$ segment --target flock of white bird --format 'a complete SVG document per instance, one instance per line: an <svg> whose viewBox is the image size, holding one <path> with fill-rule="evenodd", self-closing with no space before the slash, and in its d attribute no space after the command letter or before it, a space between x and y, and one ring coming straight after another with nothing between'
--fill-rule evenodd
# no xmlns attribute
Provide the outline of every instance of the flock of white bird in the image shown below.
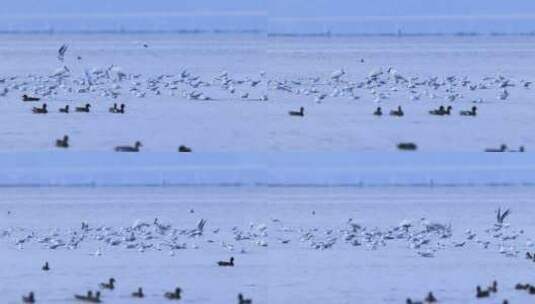
<svg viewBox="0 0 535 304"><path fill-rule="evenodd" d="M364 79L355 80L343 69L336 70L326 77L314 76L300 77L293 79L284 79L270 78L264 71L253 77L236 77L225 71L206 80L187 69L178 69L176 74L146 75L130 73L115 65L85 70L81 75L76 75L65 65L49 75L33 75L0 77L0 96L6 96L26 94L44 98L52 101L63 96L73 96L78 99L105 98L112 99L121 98L126 99L132 97L143 98L162 95L175 96L193 100L243 99L247 100L268 101L270 93L281 92L297 97L308 96L318 103L340 97L346 97L350 99L370 99L376 102L390 100L395 92L404 92L408 101L421 100L441 100L445 102L465 101L474 102L485 102L483 98L476 96L475 92L485 90L495 90L497 100L507 100L510 96L510 90L515 87L528 89L532 86L530 81L514 79L500 75L477 80L466 77L453 76L442 78L437 76L424 78L414 76L404 75L392 67L373 69ZM210 96L207 88L216 88L228 93L217 98ZM62 60L66 50L60 49L59 56ZM396 98L395 103L404 101Z"/></svg>
<svg viewBox="0 0 535 304"><path fill-rule="evenodd" d="M159 96L165 94L169 96L177 96L191 100L214 100L203 91L202 88L217 86L231 94L238 94L240 99L257 100L267 100L267 94L261 94L255 97L252 93L246 91L248 86L252 90L258 86L263 80L264 73L261 73L257 79L248 78L244 79L232 79L227 72L223 72L212 79L207 81L185 69L179 71L176 75L164 74L146 78L141 74L127 74L119 67L114 65L102 68L85 69L83 75L75 76L67 66L58 69L49 75L40 75L12 76L0 78L0 97L10 97L25 94L37 97L45 101L63 100L65 96L74 96L79 100L87 100L105 98L112 99L131 97L144 98L150 96ZM240 87L239 92L236 87Z"/></svg>
<svg viewBox="0 0 535 304"><path fill-rule="evenodd" d="M419 101L423 104L430 102L428 110L436 109L437 103L444 105L454 105L456 111L469 109L474 103L509 102L515 90L530 90L532 82L525 80L518 80L501 75L476 79L460 76L441 77L437 76L422 77L406 75L391 67L373 69L364 78L353 75L342 69L316 76L307 75L290 77L274 75L261 71L254 75L234 75L230 72L224 71L210 75L195 72L195 68L191 69L177 69L175 73L148 75L137 73L130 73L115 65L95 68L82 68L83 61L72 70L66 65L47 75L26 75L0 76L0 100L19 102L21 94L35 97L41 103L48 103L48 110L55 103L62 108L67 103L72 103L76 106L105 102L113 103L118 101L127 105L135 100L148 100L153 101L163 97L167 100L186 101L220 102L239 101L264 103L268 102L289 101L288 111L311 103L335 105L337 100L353 101L371 106L366 110L371 116L377 104L389 105L391 109ZM58 58L63 62L67 48L61 47ZM321 115L321 111L314 114L306 110L307 115ZM485 110L481 109L481 115L485 116ZM151 111L149 106L143 111ZM52 108L49 113L58 111ZM492 146L504 143L497 142Z"/></svg>
<svg viewBox="0 0 535 304"><path fill-rule="evenodd" d="M414 77L403 75L392 67L372 70L363 80L357 81L350 80L344 69L333 71L329 78L312 77L295 80L268 80L270 90L282 91L296 95L314 96L314 100L319 103L329 98L344 97L356 100L367 97L378 103L392 99L394 92L405 92L407 96L407 101L426 100L435 100L447 102L464 101L476 103L482 103L487 101L480 97L474 97L474 92L481 90L496 90L496 99L501 100L507 100L510 95L509 90L515 87L521 87L528 90L531 86L531 82L524 80L516 81L510 78L500 75L492 77L486 77L480 80L476 80L465 77L452 76L442 79L436 76L426 78ZM398 100L396 95L395 102L403 102L403 100Z"/></svg>
<svg viewBox="0 0 535 304"><path fill-rule="evenodd" d="M367 227L351 219L333 227L311 227L286 225L283 220L273 218L270 224L258 223L251 223L246 227L235 226L229 229L210 226L208 220L200 219L196 227L180 227L171 223L162 223L157 218L153 221L144 221L138 220L130 226L117 227L107 226L94 226L84 221L80 227L69 229L54 229L49 231L35 230L25 227L11 227L0 230L0 239L22 250L36 246L52 250L87 250L94 248L87 253L98 256L113 250L136 250L140 252L151 250L174 255L177 250L200 249L208 247L221 249L226 252L236 252L245 254L256 248L263 248L268 251L270 246L291 246L306 247L318 250L327 250L336 246L349 246L366 250L379 250L391 244L413 250L419 256L430 258L442 251L453 248L478 246L511 257L524 256L520 254L533 247L535 243L520 229L516 229L502 220L495 223L489 223L489 227L483 231L467 230L456 236L450 224L436 223L423 218L416 220L404 220L399 224L388 228Z"/></svg>

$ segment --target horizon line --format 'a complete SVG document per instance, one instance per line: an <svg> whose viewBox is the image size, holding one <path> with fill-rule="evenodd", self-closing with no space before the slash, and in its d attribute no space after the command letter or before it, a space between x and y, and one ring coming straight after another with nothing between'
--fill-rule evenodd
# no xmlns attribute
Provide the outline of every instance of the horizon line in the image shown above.
<svg viewBox="0 0 535 304"><path fill-rule="evenodd" d="M535 20L535 14L507 14L503 15L493 14L483 14L481 15L402 15L398 16L390 15L380 15L358 16L325 16L303 17L293 16L295 17L273 17L268 19L272 22L280 23L297 22L338 22L345 23L349 22L384 21L399 21L397 20L408 21L449 20L451 21L456 20L475 20L473 21L487 20L491 21L496 20Z"/></svg>
<svg viewBox="0 0 535 304"><path fill-rule="evenodd" d="M86 14L80 13L32 14L0 14L0 17L4 19L10 20L45 19L83 19L126 18L149 17L241 17L239 16L248 17L252 17L267 16L267 11L257 11L253 10L247 11L234 10L222 11L213 11L199 10L197 11L167 12L156 11L150 12L118 13L90 13Z"/></svg>
<svg viewBox="0 0 535 304"><path fill-rule="evenodd" d="M211 30L197 29L154 30L143 30L111 29L93 30L87 30L79 29L75 30L55 29L32 29L28 30L24 29L0 29L0 34L29 34L44 35L77 34L115 34L119 35L138 34L181 34L186 35L190 34L195 35L218 34L218 35L231 34L251 34L264 35L268 37L328 37L389 36L408 37L413 36L535 36L535 29L531 31L513 32L480 32L470 31L440 32L409 32L397 31L375 32L352 32L347 33L326 31L320 32L272 32L262 29L251 28L249 29L215 29Z"/></svg>

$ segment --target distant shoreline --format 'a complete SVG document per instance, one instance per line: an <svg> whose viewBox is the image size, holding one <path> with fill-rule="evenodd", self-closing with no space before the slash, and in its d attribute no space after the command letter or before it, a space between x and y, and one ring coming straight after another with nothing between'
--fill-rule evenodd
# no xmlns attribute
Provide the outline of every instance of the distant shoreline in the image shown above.
<svg viewBox="0 0 535 304"><path fill-rule="evenodd" d="M280 32L270 32L258 29L240 30L146 30L52 30L0 30L0 35L98 35L102 34L113 35L149 35L162 34L185 35L253 35L271 37L323 37L321 38L338 37L498 37L509 37L535 36L535 31L529 32L510 33L492 32L487 33L483 32L463 32L449 33L445 32L429 33L419 33L415 32L399 33L390 32L378 33L370 33L366 32L356 33L341 33L323 32L302 33Z"/></svg>

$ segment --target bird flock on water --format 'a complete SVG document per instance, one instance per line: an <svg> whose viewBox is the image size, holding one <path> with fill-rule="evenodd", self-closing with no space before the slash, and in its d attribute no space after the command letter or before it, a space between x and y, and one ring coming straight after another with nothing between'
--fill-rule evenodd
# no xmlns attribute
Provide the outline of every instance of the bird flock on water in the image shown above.
<svg viewBox="0 0 535 304"><path fill-rule="evenodd" d="M436 76L422 77L404 75L392 67L374 69L363 79L355 80L343 69L336 70L326 77L308 76L281 79L268 77L266 72L260 71L255 77L239 77L223 71L210 78L196 74L185 68L178 69L177 73L170 73L147 77L142 74L128 73L116 65L89 69L83 67L83 58L76 55L76 62L68 61L68 45L64 44L58 49L57 58L64 65L49 75L20 75L0 77L0 97L11 98L13 94L21 96L24 103L42 102L39 106L31 106L31 112L37 114L69 114L73 108L75 113L89 113L105 109L114 114L128 114L127 106L131 99L143 99L160 96L196 101L215 102L227 100L241 100L249 102L266 102L280 99L319 103L334 103L338 100L352 100L364 105L366 101L383 104L369 110L369 114L380 117L386 114L401 118L410 115L401 103L411 104L442 101L446 103L435 109L429 109L428 113L433 116L449 117L453 115L454 106L461 108L458 112L460 116L474 119L485 114L485 106L491 103L492 99L477 97L478 93L488 96L495 92L497 102L510 102L512 90L531 90L532 82L525 80L517 80L501 75L492 76L477 80L459 76L440 77ZM497 144L498 148L481 149L488 152L525 152L524 145L517 149L509 149L506 144ZM295 110L288 110L289 115L295 117L305 117L305 105ZM55 146L62 149L71 147L69 134L62 134L62 144ZM392 143L402 150L417 150L417 143L409 142L414 149L404 149L404 143ZM79 76L67 66L66 62L84 70ZM313 111L306 111L306 116L322 115L320 108L315 107ZM122 152L139 152L141 146L136 149L113 149ZM178 152L191 152L191 148L185 145ZM106 101L112 101L114 106L104 107L100 106ZM391 109L385 113L382 109L391 103ZM65 96L71 96L72 100L65 101ZM143 49L149 48L149 44L144 44ZM82 100L93 100L86 103ZM122 100L120 104L115 101Z"/></svg>

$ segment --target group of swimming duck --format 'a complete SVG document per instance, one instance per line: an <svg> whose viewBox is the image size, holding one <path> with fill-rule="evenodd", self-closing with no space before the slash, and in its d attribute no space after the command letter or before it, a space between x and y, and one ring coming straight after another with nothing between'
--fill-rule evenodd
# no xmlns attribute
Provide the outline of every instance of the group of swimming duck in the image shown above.
<svg viewBox="0 0 535 304"><path fill-rule="evenodd" d="M485 149L485 152L521 152L519 153L525 152L525 150L524 146L520 146L518 150L512 150L508 148L505 144L503 144L498 148L491 148ZM409 142L405 142L403 143L399 143L397 146L398 149L404 151L413 151L417 150L417 146L415 143Z"/></svg>
<svg viewBox="0 0 535 304"><path fill-rule="evenodd" d="M114 151L119 152L140 152L140 148L143 146L141 142L140 141L136 141L133 146L123 145L125 146L118 146L114 148ZM56 141L55 146L59 148L69 148L70 146L69 141L69 137L68 135L64 135L62 139L56 139ZM186 153L192 152L192 149L189 147L184 145L180 145L177 152Z"/></svg>
<svg viewBox="0 0 535 304"><path fill-rule="evenodd" d="M139 152L142 145L141 141L136 141L133 146L118 146L113 149L117 152ZM62 139L56 139L55 146L59 148L68 148L70 147L68 135L64 135ZM110 113L123 114L125 113L125 104L120 104L114 103L113 107L108 108ZM48 112L47 104L45 103L40 107L33 107L32 112L36 114L47 114ZM91 104L87 104L82 107L76 107L75 110L77 112L81 112L90 113ZM37 97L31 97L27 95L23 95L22 100L26 102L33 102L41 100ZM178 149L178 152L192 152L191 148L182 144ZM59 113L69 113L69 104L64 107L59 109Z"/></svg>
<svg viewBox="0 0 535 304"><path fill-rule="evenodd" d="M92 290L88 290L86 294L75 294L74 297L77 300L88 303L102 303L101 295L100 291L93 292ZM173 291L165 292L163 296L169 300L182 300L182 292L181 288L177 287ZM107 282L100 283L99 287L104 290L114 290L116 281L114 278L110 278ZM36 303L36 299L33 291L28 294L22 297L22 302L26 304L31 304ZM221 267L234 267L234 257L232 257L227 261L220 261L216 264ZM130 294L132 298L142 298L146 297L141 286L138 289ZM248 299L243 296L240 292L238 295L238 304L252 304L252 299ZM48 262L45 262L44 266L41 267L42 271L50 271L50 266Z"/></svg>
<svg viewBox="0 0 535 304"><path fill-rule="evenodd" d="M493 294L498 293L497 281L493 281L491 285L487 288L482 290L481 286L476 286L476 299L489 298ZM406 304L427 304L438 303L437 299L432 292L429 292L426 297L423 301L415 301L410 298L406 299ZM516 284L518 285L514 288L518 290L521 289L527 289L531 287L533 289L533 293L535 294L535 288L528 284L523 285L521 284ZM508 304L508 300L503 300L502 304ZM528 291L531 293L531 290Z"/></svg>
<svg viewBox="0 0 535 304"><path fill-rule="evenodd" d="M434 109L430 111L429 112L430 115L441 116L447 116L451 115L452 106L448 106L446 107L442 105L437 109ZM477 108L478 107L474 106L469 110L464 110L459 112L459 115L464 116L477 116ZM397 109L389 111L390 116L403 117L405 114L401 106L398 106ZM381 107L377 107L376 111L372 114L376 116L381 116L383 115L383 111Z"/></svg>
<svg viewBox="0 0 535 304"><path fill-rule="evenodd" d="M450 116L452 108L450 105L446 107L442 105L437 109L429 111L429 114L439 116ZM477 107L473 106L470 110L465 110L458 112L462 116L477 116ZM389 111L390 116L403 117L405 114L401 106L398 106L397 109ZM304 117L304 107L300 107L299 111L290 111L287 113L291 116L295 116ZM378 116L383 116L383 111L381 107L377 107L377 108L373 115Z"/></svg>
<svg viewBox="0 0 535 304"><path fill-rule="evenodd" d="M485 289L483 289L478 285L476 288L476 299L489 298L493 294L498 293L498 286L497 281L493 281L491 285ZM410 298L406 299L406 304L427 304L438 303L437 299L432 292L429 292L426 297L423 301L415 301ZM517 284L514 289L521 290L527 290L531 294L535 294L535 287L528 284ZM502 304L509 304L508 300L504 299Z"/></svg>
<svg viewBox="0 0 535 304"><path fill-rule="evenodd" d="M125 112L125 105L123 104L119 105L115 102L112 108L111 106L108 111L111 113L124 114ZM49 113L48 108L46 102L40 107L33 107L32 112L36 114L45 114ZM79 107L75 107L75 112L88 113L90 112L91 104L88 103L83 106ZM40 97L32 97L25 94L21 97L24 102L35 102L40 101ZM70 109L69 105L66 105L58 110L61 113L69 113Z"/></svg>
<svg viewBox="0 0 535 304"><path fill-rule="evenodd" d="M141 142L137 141L133 146L118 146L113 149L117 152L139 152L142 146ZM442 104L439 108L429 111L429 114L439 116L447 116L451 115L452 106L445 107ZM485 152L525 152L525 148L522 146L517 150L509 150L505 144L503 144L498 148L491 148L485 149ZM415 143L401 143L397 145L399 150L414 151L418 148ZM69 138L66 134L62 139L56 139L56 147L61 148L69 148ZM109 108L109 112L123 114L125 113L125 107L124 103L119 106L115 102L113 106ZM477 116L477 107L473 106L470 110L465 110L458 112L462 116ZM39 107L34 107L31 112L38 114L44 114L48 113L47 105L46 103ZM405 114L401 106L398 106L397 109L389 111L390 116L403 117ZM304 107L300 107L298 111L289 111L288 114L292 116L304 117ZM83 107L76 107L75 112L83 112L90 113L91 104L87 104ZM184 145L180 145L177 152L192 152L191 148ZM22 96L23 101L39 101L40 99L36 97L31 97L27 95ZM383 116L383 110L378 106L373 115L378 116ZM59 108L59 112L64 113L69 113L69 105L67 105L63 108Z"/></svg>
<svg viewBox="0 0 535 304"><path fill-rule="evenodd" d="M447 116L451 115L452 106L446 106L441 105L439 108L429 111L429 115L442 116ZM406 143L399 143L397 146L398 149L404 151L413 151L417 150L417 144L410 142ZM470 116L474 117L477 116L477 107L473 106L470 110L464 110L459 112L459 115L464 116ZM400 105L395 109L389 112L390 116L403 117L405 113ZM304 107L300 107L299 111L289 111L288 114L292 116L304 117ZM507 146L503 145L498 149L486 149L485 152L508 152ZM373 115L378 116L383 116L383 111L381 107L377 107ZM511 152L524 152L524 147L520 147L519 151L508 151Z"/></svg>
<svg viewBox="0 0 535 304"><path fill-rule="evenodd" d="M494 280L491 285L484 289L480 285L476 286L476 299L488 298L492 295L498 293L498 283ZM94 292L90 290L85 294L75 294L74 298L81 301L91 303L102 303L100 291ZM406 298L406 304L427 304L438 303L437 299L432 292L429 292L423 301L415 301L410 298ZM178 286L175 290L164 293L164 297L169 300L180 300L182 291ZM515 287L516 290L525 290L530 294L535 294L535 285L517 283ZM107 282L100 283L99 288L106 290L114 290L116 281L114 278L110 278ZM217 265L221 267L234 267L234 256L227 260L218 261ZM36 303L34 292L30 292L27 296L23 296L22 299L23 303L29 304ZM145 296L143 290L140 286L137 290L131 293L131 297L136 298L144 298ZM246 299L240 292L238 295L238 304L252 304L252 299ZM535 260L535 254L527 252L525 257L531 260ZM50 271L50 266L47 261L41 269L44 271ZM503 300L502 304L508 304L508 300Z"/></svg>
<svg viewBox="0 0 535 304"><path fill-rule="evenodd" d="M31 111L35 114L48 114L49 112L46 102L40 107L33 107ZM124 114L125 112L125 106L126 105L122 104L118 107L116 103L114 103L114 106L109 108L109 112L111 113L120 114ZM75 112L82 113L89 113L91 108L91 104L85 104L85 106L79 107L75 107ZM69 105L65 105L65 107L59 108L59 113L69 113L70 109Z"/></svg>
<svg viewBox="0 0 535 304"><path fill-rule="evenodd" d="M476 288L476 298L479 299L488 298L492 295L498 293L498 286L497 281L493 281L491 285L485 289L483 289L478 285ZM406 301L407 304L421 304L425 303L428 304L433 303L437 303L438 301L434 296L432 292L429 292L427 296L423 302L419 301L414 301L409 298ZM523 290L527 291L530 295L535 295L535 286L529 284L525 284L519 283L515 285L515 290ZM509 303L506 298L501 304L507 304Z"/></svg>

